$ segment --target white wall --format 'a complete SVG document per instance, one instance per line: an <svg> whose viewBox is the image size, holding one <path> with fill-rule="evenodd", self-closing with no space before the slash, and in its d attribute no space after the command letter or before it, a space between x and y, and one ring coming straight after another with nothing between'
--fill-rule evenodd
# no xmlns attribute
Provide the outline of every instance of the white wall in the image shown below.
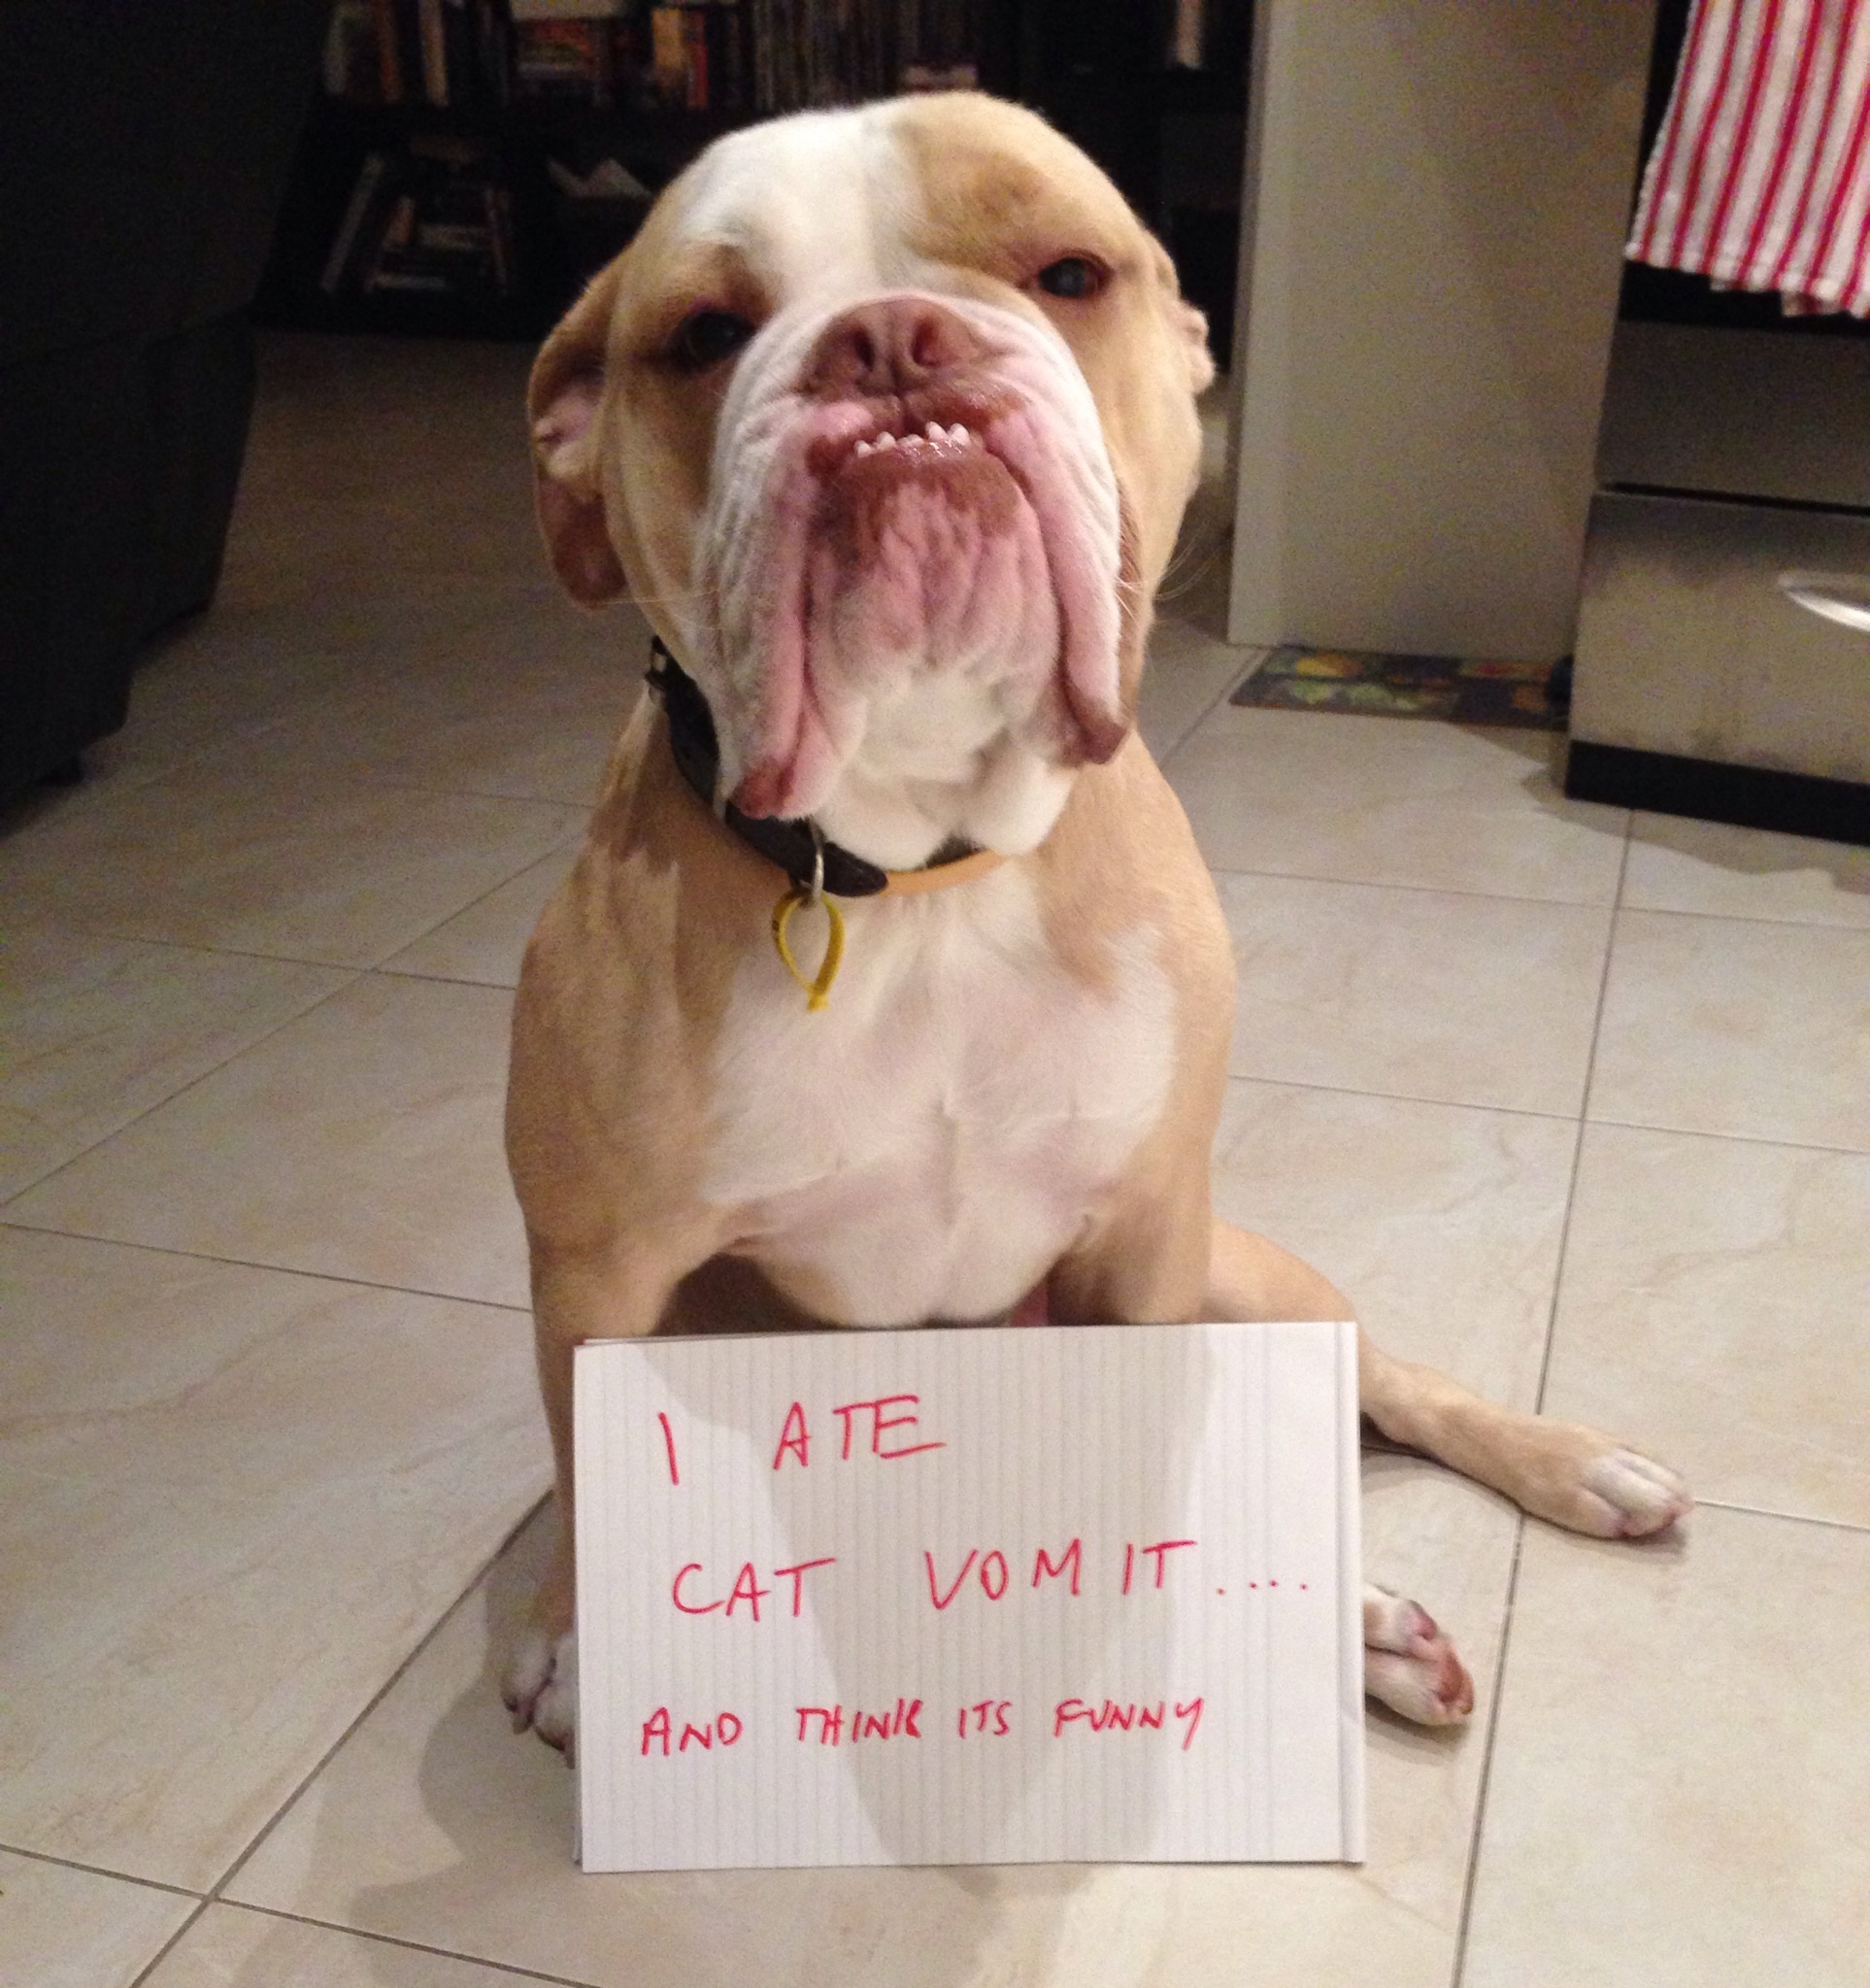
<svg viewBox="0 0 1870 1988"><path fill-rule="evenodd" d="M1593 455L1639 134L1653 9L1639 0L1260 0L1256 15L1237 346L1237 507L1229 634L1236 643L1301 641L1354 648L1549 660L1571 648Z"/></svg>

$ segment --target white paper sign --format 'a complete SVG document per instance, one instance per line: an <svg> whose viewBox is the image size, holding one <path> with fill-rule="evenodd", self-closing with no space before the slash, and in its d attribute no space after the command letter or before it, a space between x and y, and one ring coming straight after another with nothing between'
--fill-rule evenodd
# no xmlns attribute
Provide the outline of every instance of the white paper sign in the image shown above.
<svg viewBox="0 0 1870 1988"><path fill-rule="evenodd" d="M1048 1861L1361 1861L1363 1743L1354 1328L1292 1325L971 1329L601 1342L579 1348L576 1373L581 1858L586 1870Z"/></svg>

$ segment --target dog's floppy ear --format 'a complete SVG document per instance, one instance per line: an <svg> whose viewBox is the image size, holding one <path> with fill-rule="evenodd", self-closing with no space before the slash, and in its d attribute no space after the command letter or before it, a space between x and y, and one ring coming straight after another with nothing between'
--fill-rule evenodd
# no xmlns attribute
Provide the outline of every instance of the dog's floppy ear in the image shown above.
<svg viewBox="0 0 1870 1988"><path fill-rule="evenodd" d="M1191 387L1197 396L1213 384L1218 371L1208 342L1208 322L1204 312L1179 298L1172 309L1186 345Z"/></svg>
<svg viewBox="0 0 1870 1988"><path fill-rule="evenodd" d="M618 285L618 264L600 273L548 338L534 365L527 393L537 514L553 569L574 598L590 607L612 600L625 590L625 576L607 532L599 464L600 421L608 334Z"/></svg>
<svg viewBox="0 0 1870 1988"><path fill-rule="evenodd" d="M1164 293L1164 302L1172 328L1185 348L1191 392L1200 395L1216 378L1216 366L1209 348L1207 320L1204 313L1182 297L1175 265L1163 246L1151 236L1151 246L1157 283Z"/></svg>

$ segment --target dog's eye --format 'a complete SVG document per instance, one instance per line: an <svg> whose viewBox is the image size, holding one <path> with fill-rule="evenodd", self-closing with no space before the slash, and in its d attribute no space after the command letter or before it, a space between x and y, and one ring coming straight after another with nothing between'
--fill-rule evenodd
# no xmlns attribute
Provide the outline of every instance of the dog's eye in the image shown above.
<svg viewBox="0 0 1870 1988"><path fill-rule="evenodd" d="M692 313L681 325L670 347L671 356L681 365L695 370L707 370L735 355L754 335L754 326L739 315L719 310L704 309Z"/></svg>
<svg viewBox="0 0 1870 1988"><path fill-rule="evenodd" d="M1052 296L1071 300L1085 300L1096 296L1108 282L1108 271L1088 257L1073 255L1060 258L1041 270L1036 279L1039 287Z"/></svg>

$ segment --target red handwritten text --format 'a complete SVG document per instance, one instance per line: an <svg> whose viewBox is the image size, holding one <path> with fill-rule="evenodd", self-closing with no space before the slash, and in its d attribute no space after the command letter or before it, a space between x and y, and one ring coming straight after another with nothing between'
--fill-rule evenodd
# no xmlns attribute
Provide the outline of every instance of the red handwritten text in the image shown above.
<svg viewBox="0 0 1870 1988"><path fill-rule="evenodd" d="M1119 1702L1107 1698L1097 1706L1073 1696L1058 1702L1054 1709L1053 1737L1061 1737L1069 1726L1083 1722L1093 1732L1143 1730L1161 1730L1170 1702L1165 1700L1151 1703L1132 1702ZM1189 1747L1202 1713L1203 1700L1198 1696L1186 1703L1174 1702L1174 1718L1187 1721L1182 1743L1183 1751Z"/></svg>
<svg viewBox="0 0 1870 1988"><path fill-rule="evenodd" d="M940 1613L952 1605L972 1571L986 1599L998 1601L1006 1594L1011 1576L1006 1553L997 1548L985 1550L971 1548L952 1580L945 1583L930 1550L923 1553L931 1604ZM1074 1537L1056 1558L1044 1544L1035 1551L1029 1587L1037 1590L1045 1580L1068 1580L1068 1593L1075 1598L1083 1593L1084 1551L1082 1538ZM1138 1561L1153 1561L1153 1580L1148 1584L1154 1591L1162 1590L1168 1556L1178 1550L1197 1547L1196 1539L1167 1539L1141 1546L1132 1541L1125 1544L1119 1591L1127 1597L1137 1585Z"/></svg>
<svg viewBox="0 0 1870 1988"><path fill-rule="evenodd" d="M899 1698L892 1709L880 1712L852 1707L847 1724L845 1707L796 1706L798 1722L797 1739L802 1742L814 1735L810 1721L817 1719L816 1736L820 1745L854 1744L866 1739L885 1739L904 1736L918 1739L922 1736L918 1724L923 1703L922 1699L906 1700Z"/></svg>
<svg viewBox="0 0 1870 1988"><path fill-rule="evenodd" d="M761 1621L760 1605L773 1591L760 1585L753 1563L742 1564L728 1595L705 1602L684 1595L690 1576L701 1576L704 1570L702 1562L685 1563L673 1581L671 1595L675 1607L685 1615L698 1616L722 1611L723 1620L732 1618L738 1608L744 1606L753 1622ZM773 1581L792 1580L790 1615L796 1619L803 1611L804 1576L814 1569L835 1565L835 1556L826 1556L773 1570Z"/></svg>
<svg viewBox="0 0 1870 1988"><path fill-rule="evenodd" d="M944 1441L928 1441L885 1448L882 1441L885 1433L896 1429L916 1429L918 1419L915 1412L890 1418L882 1411L907 1403L918 1408L919 1397L914 1394L902 1394L834 1407L833 1412L843 1423L842 1458L848 1461L851 1455L853 1417L868 1412L870 1416L870 1446L872 1455L887 1460L894 1460L945 1447Z"/></svg>
<svg viewBox="0 0 1870 1988"><path fill-rule="evenodd" d="M679 1487L680 1481L674 1437L666 1412L657 1411L657 1419L660 1425L666 1452L671 1484Z"/></svg>
<svg viewBox="0 0 1870 1988"><path fill-rule="evenodd" d="M1036 1551L1031 1583L1032 1587L1038 1588L1043 1574L1056 1579L1069 1567L1071 1596L1079 1596L1082 1568L1082 1541L1074 1537L1057 1563L1053 1563L1043 1545Z"/></svg>
<svg viewBox="0 0 1870 1988"><path fill-rule="evenodd" d="M642 1727L641 1755L647 1758L657 1745L663 1758L688 1751L691 1746L701 1751L711 1751L718 1742L723 1748L730 1747L741 1737L744 1728L742 1720L732 1711L721 1711L701 1726L685 1721L678 1740L674 1736L672 1716L667 1706L659 1706Z"/></svg>
<svg viewBox="0 0 1870 1988"><path fill-rule="evenodd" d="M786 1454L792 1454L801 1467L809 1466L809 1432L802 1404L795 1400L789 1405L773 1461L773 1470L778 1471Z"/></svg>
<svg viewBox="0 0 1870 1988"><path fill-rule="evenodd" d="M964 1739L968 1736L970 1720L977 1735L989 1734L993 1736L1005 1736L1010 1731L1009 1715L1013 1702L1009 1700L989 1700L957 1709L957 1735Z"/></svg>
<svg viewBox="0 0 1870 1988"><path fill-rule="evenodd" d="M1158 1590L1162 1587L1164 1559L1169 1552L1178 1549L1194 1547L1199 1543L1192 1539L1175 1539L1145 1546L1140 1549L1144 1556L1156 1555L1153 1585Z"/></svg>

